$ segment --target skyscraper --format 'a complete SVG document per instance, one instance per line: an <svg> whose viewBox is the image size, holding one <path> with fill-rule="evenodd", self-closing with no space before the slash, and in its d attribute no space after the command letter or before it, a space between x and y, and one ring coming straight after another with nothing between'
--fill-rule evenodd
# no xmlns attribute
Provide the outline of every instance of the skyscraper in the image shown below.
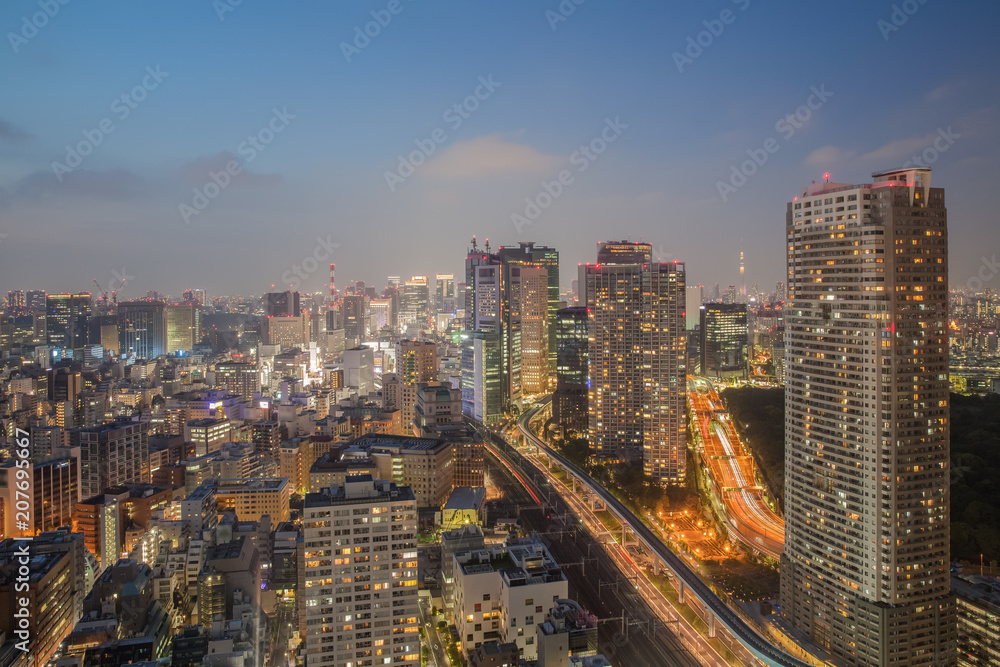
<svg viewBox="0 0 1000 667"><path fill-rule="evenodd" d="M268 293L265 296L265 314L269 317L297 317L301 314L300 297L299 292L285 291L286 292Z"/></svg>
<svg viewBox="0 0 1000 667"><path fill-rule="evenodd" d="M747 372L748 326L748 313L746 304L729 304L709 303L700 306L700 373L705 376L730 378L735 377L745 377Z"/></svg>
<svg viewBox="0 0 1000 667"><path fill-rule="evenodd" d="M537 394L546 392L549 388L550 367L549 348L548 269L540 266L512 267L511 271L520 273L518 297L521 323L521 365L522 389L525 394Z"/></svg>
<svg viewBox="0 0 1000 667"><path fill-rule="evenodd" d="M366 296L358 294L344 295L341 304L341 310L343 326L348 344L352 347L364 342L367 338L366 315Z"/></svg>
<svg viewBox="0 0 1000 667"><path fill-rule="evenodd" d="M686 467L686 419L685 266L680 263L657 263L652 261L652 247L648 244L623 241L598 244L597 264L584 266L586 304L590 312L589 355L589 424L590 444L598 455L616 460L642 459L646 474L659 483L683 483Z"/></svg>
<svg viewBox="0 0 1000 667"><path fill-rule="evenodd" d="M548 337L548 351L550 372L554 372L556 363L555 324L555 313L560 308L559 281L559 253L556 249L546 246L538 246L533 242L519 242L517 247L501 246L497 254L502 260L508 263L512 262L543 267L547 273L548 300L547 315L547 321L549 326Z"/></svg>
<svg viewBox="0 0 1000 667"><path fill-rule="evenodd" d="M191 303L165 306L166 328L166 354L173 354L179 352L188 352L192 350L194 345L201 341L201 309L199 305Z"/></svg>
<svg viewBox="0 0 1000 667"><path fill-rule="evenodd" d="M58 347L71 349L85 345L88 339L88 326L87 319L90 313L91 303L91 296L88 292L77 294L51 294L46 296L46 327L49 344Z"/></svg>
<svg viewBox="0 0 1000 667"><path fill-rule="evenodd" d="M404 327L412 323L421 323L427 315L430 307L430 297L427 276L411 276L403 285L401 293L400 326Z"/></svg>
<svg viewBox="0 0 1000 667"><path fill-rule="evenodd" d="M575 307L558 310L556 315L557 369L557 382L552 401L552 420L565 429L574 431L581 436L586 435L588 427L588 339L589 316L586 307Z"/></svg>
<svg viewBox="0 0 1000 667"><path fill-rule="evenodd" d="M149 423L121 421L108 423L92 428L73 429L69 431L71 447L80 447L80 496L86 498L100 494L109 487L135 482L149 483L150 479L148 434Z"/></svg>
<svg viewBox="0 0 1000 667"><path fill-rule="evenodd" d="M854 185L824 182L808 186L787 205L786 396L785 438L786 546L781 565L782 610L787 619L847 665L947 665L955 663L955 610L949 587L949 399L947 317L947 219L943 188L930 188L931 169L915 168L876 173L872 184Z"/></svg>
<svg viewBox="0 0 1000 667"><path fill-rule="evenodd" d="M163 302L131 301L118 304L119 353L132 359L153 359L166 353L166 320Z"/></svg>
<svg viewBox="0 0 1000 667"><path fill-rule="evenodd" d="M397 357L397 373L403 383L410 384L437 382L438 376L437 345L431 341L405 340L400 342Z"/></svg>
<svg viewBox="0 0 1000 667"><path fill-rule="evenodd" d="M455 290L454 273L442 274L438 273L435 277L435 296L436 306L439 311L443 311L454 307L455 295Z"/></svg>

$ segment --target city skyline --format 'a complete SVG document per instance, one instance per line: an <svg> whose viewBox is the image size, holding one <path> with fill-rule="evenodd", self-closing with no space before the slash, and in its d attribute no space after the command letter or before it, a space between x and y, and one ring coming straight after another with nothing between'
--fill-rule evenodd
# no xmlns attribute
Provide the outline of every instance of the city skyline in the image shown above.
<svg viewBox="0 0 1000 667"><path fill-rule="evenodd" d="M743 239L748 281L768 285L779 279L781 227L773 203L788 200L790 182L831 180L860 183L873 171L927 159L956 194L952 249L955 266L969 266L967 281L1000 242L982 191L995 164L997 91L974 83L989 78L987 21L946 20L965 5L919 4L915 13L894 17L892 7L849 2L810 32L811 9L775 8L740 0L717 7L647 5L626 13L618 7L586 2L564 17L558 7L509 2L496 7L430 6L407 2L367 43L355 33L386 10L381 2L357 6L314 6L296 14L245 5L182 3L165 10L114 3L84 10L66 4L39 29L30 24L36 4L7 6L0 13L9 48L0 59L0 75L21 93L0 114L3 289L59 289L96 279L104 286L124 266L136 291L181 292L177 269L214 293L261 293L320 247L345 275L377 285L385 275L460 271L451 244L422 242L425 231L464 244L470 232L505 243L529 240L560 246L565 265L587 261L596 242L626 236L651 243L661 258L686 262L691 284L738 284L738 239ZM875 76L878 62L930 43L946 43L915 83ZM280 52L257 48L265 39L301 32L296 48ZM307 292L324 289L325 264L295 287ZM373 232L402 240L368 257ZM424 146L411 175L398 161ZM62 171L82 141L80 165ZM43 254L54 260L43 267L29 258ZM780 49L763 36L783 34ZM705 239L734 239L723 249ZM195 188L214 196L197 203ZM159 252L136 255L139 245Z"/></svg>

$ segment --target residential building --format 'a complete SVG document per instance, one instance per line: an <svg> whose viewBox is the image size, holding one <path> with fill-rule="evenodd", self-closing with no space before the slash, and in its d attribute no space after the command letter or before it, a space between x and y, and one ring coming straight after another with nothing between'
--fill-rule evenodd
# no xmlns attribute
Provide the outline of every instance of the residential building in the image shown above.
<svg viewBox="0 0 1000 667"><path fill-rule="evenodd" d="M944 189L931 187L931 169L913 168L875 173L873 183L858 185L824 182L807 185L786 207L788 297L784 309L786 331L785 480L786 534L781 566L782 612L791 624L845 665L950 665L956 660L955 602L950 590L949 497L948 244Z"/></svg>
<svg viewBox="0 0 1000 667"><path fill-rule="evenodd" d="M420 665L417 576L417 504L411 489L364 476L348 477L343 487L306 495L303 513L304 551L302 585L297 594L305 601L300 608L299 628L304 638L304 656L310 667L353 667L360 664L388 664L416 667Z"/></svg>
<svg viewBox="0 0 1000 667"><path fill-rule="evenodd" d="M683 484L686 470L686 412L685 264L653 262L650 244L623 241L598 244L597 264L580 266L585 282L585 302L590 314L589 339L589 443L598 456L615 460L641 460L646 474L657 483Z"/></svg>

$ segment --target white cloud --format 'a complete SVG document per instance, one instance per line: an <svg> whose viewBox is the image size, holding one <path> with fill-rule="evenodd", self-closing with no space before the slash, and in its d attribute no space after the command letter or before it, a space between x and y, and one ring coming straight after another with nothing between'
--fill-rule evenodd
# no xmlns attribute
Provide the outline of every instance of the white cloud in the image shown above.
<svg viewBox="0 0 1000 667"><path fill-rule="evenodd" d="M421 175L442 179L466 179L495 174L515 174L529 172L542 172L552 169L560 162L561 158L544 155L528 145L507 142L498 133L456 143L448 148L416 172Z"/></svg>

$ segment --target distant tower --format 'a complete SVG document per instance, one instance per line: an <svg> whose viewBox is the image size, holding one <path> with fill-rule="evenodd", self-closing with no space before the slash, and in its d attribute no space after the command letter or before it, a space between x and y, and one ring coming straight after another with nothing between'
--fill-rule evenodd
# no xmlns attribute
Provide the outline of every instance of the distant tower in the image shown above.
<svg viewBox="0 0 1000 667"><path fill-rule="evenodd" d="M742 247L742 241L741 239L740 262L739 270L740 280L740 294L744 303L746 300L747 292L745 280L745 274L744 253Z"/></svg>
<svg viewBox="0 0 1000 667"><path fill-rule="evenodd" d="M330 267L330 273L329 288L330 292L329 307L331 308L335 307L336 296L335 289L335 264L331 263L329 269Z"/></svg>

